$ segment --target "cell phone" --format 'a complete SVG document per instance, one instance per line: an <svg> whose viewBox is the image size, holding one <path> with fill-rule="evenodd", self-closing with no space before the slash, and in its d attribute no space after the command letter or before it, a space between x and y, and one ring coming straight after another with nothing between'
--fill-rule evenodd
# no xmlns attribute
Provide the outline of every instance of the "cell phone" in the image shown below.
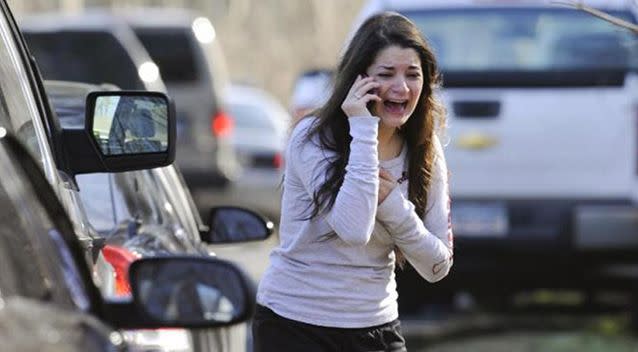
<svg viewBox="0 0 638 352"><path fill-rule="evenodd" d="M373 100L366 104L367 109L372 113L372 108L374 105L375 101ZM378 94L378 90L377 88L373 88L366 93L369 94L374 94L374 95ZM363 73L362 76L364 78L369 76L365 73Z"/></svg>
<svg viewBox="0 0 638 352"><path fill-rule="evenodd" d="M367 109L372 113L372 108L376 102L375 100L370 100L366 105ZM373 88L367 92L367 94L371 94L376 95L378 94L378 90L377 88Z"/></svg>

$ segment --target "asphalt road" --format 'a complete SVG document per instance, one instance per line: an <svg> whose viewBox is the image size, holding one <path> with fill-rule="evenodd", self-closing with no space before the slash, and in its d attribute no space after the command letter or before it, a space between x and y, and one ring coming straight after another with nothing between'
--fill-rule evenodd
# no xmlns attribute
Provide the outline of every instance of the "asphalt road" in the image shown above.
<svg viewBox="0 0 638 352"><path fill-rule="evenodd" d="M495 352L629 352L638 350L638 343L635 338L626 336L609 336L578 331L552 333L523 332L507 333L480 337L435 345L427 347L426 343L418 343L408 344L409 350L423 352Z"/></svg>
<svg viewBox="0 0 638 352"><path fill-rule="evenodd" d="M421 319L404 320L402 324L409 351L428 352L553 352L623 352L638 351L638 336L629 329L629 316L622 312L602 314L571 314L544 312L540 310L534 313L495 315L484 313L476 313L459 315L436 321L428 320L426 316Z"/></svg>

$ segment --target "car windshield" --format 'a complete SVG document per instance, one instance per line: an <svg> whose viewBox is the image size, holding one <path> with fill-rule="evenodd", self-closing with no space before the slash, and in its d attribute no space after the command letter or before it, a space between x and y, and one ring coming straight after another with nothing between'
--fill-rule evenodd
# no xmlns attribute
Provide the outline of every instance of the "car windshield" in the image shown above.
<svg viewBox="0 0 638 352"><path fill-rule="evenodd" d="M405 12L415 22L426 36L434 48L443 72L456 71L488 72L493 71L544 71L570 69L585 70L608 69L619 69L624 70L637 68L637 47L634 35L611 24L583 12L569 9L509 8L488 8L474 9L461 8L453 9ZM634 22L629 12L608 11L612 15Z"/></svg>
<svg viewBox="0 0 638 352"><path fill-rule="evenodd" d="M44 78L51 80L63 80L94 83L98 84L108 82L116 85L123 89L144 89L144 85L140 79L135 64L128 55L126 50L112 34L106 32L92 31L83 32L77 31L61 31L57 32L25 32L24 35L31 52L34 56Z"/></svg>
<svg viewBox="0 0 638 352"><path fill-rule="evenodd" d="M153 61L159 66L162 78L167 83L183 83L192 82L197 80L196 63L193 54L195 49L192 42L192 37L187 29L161 29L163 30L138 28L134 31L149 53Z"/></svg>

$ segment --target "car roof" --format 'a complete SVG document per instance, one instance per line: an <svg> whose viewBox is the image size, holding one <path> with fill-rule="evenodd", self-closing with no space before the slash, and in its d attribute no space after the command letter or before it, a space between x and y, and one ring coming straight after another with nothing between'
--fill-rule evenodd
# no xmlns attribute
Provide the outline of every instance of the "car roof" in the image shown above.
<svg viewBox="0 0 638 352"><path fill-rule="evenodd" d="M420 0L372 0L368 2L368 6L375 6L381 9L393 9L399 11L403 11L415 9L432 8L476 7L550 7L554 8L563 6L555 0L430 0L426 1ZM634 6L633 1L629 0L583 0L579 1L571 1L574 3L581 3L587 6L611 10L628 8Z"/></svg>
<svg viewBox="0 0 638 352"><path fill-rule="evenodd" d="M28 31L52 31L75 30L93 30L116 31L122 28L127 28L128 26L125 21L109 11L100 9L91 9L80 13L71 13L49 12L35 14L26 16L20 20L20 29Z"/></svg>
<svg viewBox="0 0 638 352"><path fill-rule="evenodd" d="M133 8L123 8L114 10L114 12L121 16L132 26L137 27L155 27L178 28L191 28L193 21L199 17L204 17L192 10L181 8L135 7Z"/></svg>

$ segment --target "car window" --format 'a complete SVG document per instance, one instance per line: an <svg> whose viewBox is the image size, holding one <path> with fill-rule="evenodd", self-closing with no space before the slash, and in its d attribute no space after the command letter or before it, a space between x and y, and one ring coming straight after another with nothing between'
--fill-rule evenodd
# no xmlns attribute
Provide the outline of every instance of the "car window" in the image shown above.
<svg viewBox="0 0 638 352"><path fill-rule="evenodd" d="M33 125L42 123L37 119L39 115L22 61L10 30L3 16L0 20L0 118L0 126L14 133L25 144L36 159L45 165L52 165L52 161L44 162L49 155L46 150L46 146L39 142L39 140L46 140L46 136L37 134L43 134L43 129ZM53 169L47 168L47 174L51 175Z"/></svg>
<svg viewBox="0 0 638 352"><path fill-rule="evenodd" d="M16 295L42 300L46 299L68 307L74 307L87 311L90 307L85 287L69 249L50 219L46 210L37 199L31 185L25 181L27 177L14 167L14 162L4 149L0 149L0 169L2 173L0 180L0 203L3 204L0 214L0 283L0 296L6 297Z"/></svg>
<svg viewBox="0 0 638 352"><path fill-rule="evenodd" d="M25 32L24 35L31 52L34 56L44 78L50 80L62 80L84 82L99 84L106 82L112 83L123 89L144 89L144 86L138 75L137 68L125 49L113 34L107 32L93 31L60 31L58 32Z"/></svg>
<svg viewBox="0 0 638 352"><path fill-rule="evenodd" d="M186 235L190 237L192 241L199 242L199 227L201 220L194 202L183 179L175 167L171 166L164 167L152 170L156 184L156 189L161 190L162 194L175 208L174 213L183 229L186 229Z"/></svg>
<svg viewBox="0 0 638 352"><path fill-rule="evenodd" d="M76 180L80 191L79 193L87 216L90 224L101 235L106 237L117 225L116 209L115 204L119 202L123 202L121 192L114 188L111 181L112 175L104 173L93 173L89 174L84 174L76 175ZM128 212L124 217L131 218L131 216Z"/></svg>
<svg viewBox="0 0 638 352"><path fill-rule="evenodd" d="M4 296L23 295L29 297L45 297L48 292L45 276L42 269L43 263L37 260L35 251L29 242L26 236L23 222L18 211L14 205L9 203L9 197L6 188L0 185L0 201L10 206L4 206L0 216L3 226L0 227L0 295ZM35 264L29 260L25 258L35 258ZM21 277L28 278L27 280L22 280Z"/></svg>
<svg viewBox="0 0 638 352"><path fill-rule="evenodd" d="M85 205L87 215L92 226L103 236L107 237L115 234L122 230L128 231L126 225L132 221L147 225L158 225L177 233L184 232L191 242L196 236L194 222L190 209L186 208L178 201L173 193L178 192L173 189L181 186L176 183L166 183L166 177L163 172L150 170L142 170L112 174L106 174L96 173L77 176L81 199Z"/></svg>
<svg viewBox="0 0 638 352"><path fill-rule="evenodd" d="M135 171L120 173L114 175L115 187L115 191L119 193L125 202L126 210L119 212L120 216L127 213L132 217L144 223L170 226L172 222L170 212L166 210L166 206L163 201L157 190L153 188L153 184L148 170L143 170L139 171Z"/></svg>
<svg viewBox="0 0 638 352"><path fill-rule="evenodd" d="M132 221L138 221L142 223L163 225L167 221L161 206L154 198L155 192L149 189L143 174L147 171L134 171L115 174L95 173L76 176L80 192L80 196L85 207L87 215L92 226L103 236L107 237L113 234L118 227Z"/></svg>
<svg viewBox="0 0 638 352"><path fill-rule="evenodd" d="M61 126L64 128L83 129L85 121L85 97L83 96L72 94L59 94L49 91L47 93L50 103L54 109Z"/></svg>
<svg viewBox="0 0 638 352"><path fill-rule="evenodd" d="M166 29L162 30L152 29L136 28L135 32L155 63L159 66L161 77L167 83L179 83L196 81L198 78L196 61L193 55L195 49L192 42L192 35L187 29Z"/></svg>
<svg viewBox="0 0 638 352"><path fill-rule="evenodd" d="M461 8L453 9L405 12L421 28L434 48L443 71L509 71L579 69L636 69L638 61L634 36L627 31L620 30L615 26L583 12L566 9L535 9L531 8L503 9L494 8L476 9ZM634 22L629 12L611 11L610 13L623 19Z"/></svg>

